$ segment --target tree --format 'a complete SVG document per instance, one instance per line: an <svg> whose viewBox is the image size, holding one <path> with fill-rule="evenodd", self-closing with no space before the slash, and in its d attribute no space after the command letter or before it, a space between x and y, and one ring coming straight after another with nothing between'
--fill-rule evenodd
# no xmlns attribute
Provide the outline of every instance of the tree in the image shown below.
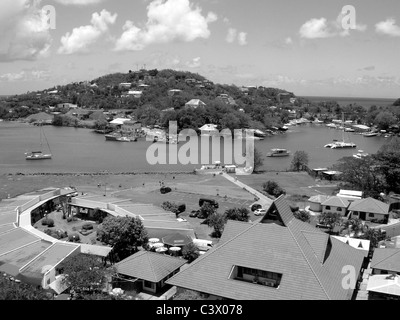
<svg viewBox="0 0 400 320"><path fill-rule="evenodd" d="M391 112L383 111L378 114L375 119L375 123L378 127L379 129L384 130L388 130L390 126L396 123L396 122L395 118Z"/></svg>
<svg viewBox="0 0 400 320"><path fill-rule="evenodd" d="M211 214L208 219L208 226L214 228L214 230L212 234L212 236L216 238L220 238L221 237L227 220L226 219L226 215L215 212L216 213Z"/></svg>
<svg viewBox="0 0 400 320"><path fill-rule="evenodd" d="M309 158L307 153L303 151L296 151L293 157L291 164L291 169L294 171L299 171L303 170L308 166Z"/></svg>
<svg viewBox="0 0 400 320"><path fill-rule="evenodd" d="M242 208L238 208L228 209L224 213L227 220L240 221L244 222L248 222L250 213L248 209L243 207Z"/></svg>
<svg viewBox="0 0 400 320"><path fill-rule="evenodd" d="M262 153L256 148L254 148L254 172L258 172L263 165L264 163L264 158Z"/></svg>
<svg viewBox="0 0 400 320"><path fill-rule="evenodd" d="M190 243L186 245L185 245L182 250L182 254L184 259L188 260L189 264L190 263L197 259L199 256L200 255L199 250L196 245L192 244L194 243Z"/></svg>
<svg viewBox="0 0 400 320"><path fill-rule="evenodd" d="M201 219L208 219L209 217L210 216L216 212L216 210L214 206L206 202L201 206L199 215Z"/></svg>
<svg viewBox="0 0 400 320"><path fill-rule="evenodd" d="M129 217L110 217L105 218L97 233L98 240L113 247L110 256L110 260L117 262L122 260L137 252L139 247L147 243L148 241L148 236L142 222L139 218Z"/></svg>
<svg viewBox="0 0 400 320"><path fill-rule="evenodd" d="M58 268L65 275L63 282L69 289L77 294L77 296L84 295L89 295L97 293L101 293L107 284L110 273L104 266L104 265L98 257L92 255L82 254L77 254L79 255L69 257L64 261L61 264Z"/></svg>
<svg viewBox="0 0 400 320"><path fill-rule="evenodd" d="M303 210L299 211L294 212L294 217L304 222L308 222L308 224L311 220L311 215L307 212Z"/></svg>
<svg viewBox="0 0 400 320"><path fill-rule="evenodd" d="M0 273L0 300L49 300L52 298L52 294L50 294L41 288L37 288L29 284L19 282L19 283L15 282L4 276Z"/></svg>
<svg viewBox="0 0 400 320"><path fill-rule="evenodd" d="M169 211L173 213L177 216L181 213L177 204L168 201L164 201L166 202L163 202L162 206L161 206L164 210Z"/></svg>
<svg viewBox="0 0 400 320"><path fill-rule="evenodd" d="M264 183L262 187L265 192L273 196L278 197L285 193L285 190L280 187L277 182L273 181L268 181Z"/></svg>
<svg viewBox="0 0 400 320"><path fill-rule="evenodd" d="M400 98L396 100L393 104L393 106L400 106Z"/></svg>
<svg viewBox="0 0 400 320"><path fill-rule="evenodd" d="M344 229L348 229L350 232L354 232L354 236L356 237L365 232L365 228L364 224L362 220L358 218L351 218L353 219L348 219L348 220L344 222L343 227Z"/></svg>
<svg viewBox="0 0 400 320"><path fill-rule="evenodd" d="M321 224L325 225L329 227L331 232L333 230L335 226L339 226L341 225L343 220L342 216L338 213L325 212L320 215L318 219L320 224Z"/></svg>
<svg viewBox="0 0 400 320"><path fill-rule="evenodd" d="M364 234L360 237L363 239L369 240L370 242L371 249L378 248L379 244L380 241L385 240L386 236L385 235L382 231L381 229L376 229L368 228Z"/></svg>

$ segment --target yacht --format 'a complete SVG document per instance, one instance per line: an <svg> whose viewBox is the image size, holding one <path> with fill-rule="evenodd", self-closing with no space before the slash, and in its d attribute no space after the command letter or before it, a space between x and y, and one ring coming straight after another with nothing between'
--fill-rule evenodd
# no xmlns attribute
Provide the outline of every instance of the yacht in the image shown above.
<svg viewBox="0 0 400 320"><path fill-rule="evenodd" d="M267 153L267 157L285 157L290 155L290 151L289 151L285 149L281 149L275 148L276 149L271 149L271 152L269 153Z"/></svg>
<svg viewBox="0 0 400 320"><path fill-rule="evenodd" d="M353 155L353 157L357 159L361 159L366 157L370 154L364 152L363 150L358 150L358 153Z"/></svg>
<svg viewBox="0 0 400 320"><path fill-rule="evenodd" d="M362 134L364 135L362 136L367 137L373 137L378 136L378 133L376 132L367 132Z"/></svg>
<svg viewBox="0 0 400 320"><path fill-rule="evenodd" d="M124 137L120 137L116 139L116 141L123 142L130 142L131 141L130 138L126 137L122 136Z"/></svg>
<svg viewBox="0 0 400 320"><path fill-rule="evenodd" d="M356 144L355 144L351 142L345 142L344 135L345 131L344 122L344 112L342 115L342 127L341 125L342 131L342 141L335 141L324 146L326 148L336 149L351 148L355 148L357 147ZM332 120L335 122L337 122L337 120Z"/></svg>
<svg viewBox="0 0 400 320"><path fill-rule="evenodd" d="M45 154L41 151L31 151L33 152L26 153L26 160L39 160L52 159L52 155L50 154Z"/></svg>

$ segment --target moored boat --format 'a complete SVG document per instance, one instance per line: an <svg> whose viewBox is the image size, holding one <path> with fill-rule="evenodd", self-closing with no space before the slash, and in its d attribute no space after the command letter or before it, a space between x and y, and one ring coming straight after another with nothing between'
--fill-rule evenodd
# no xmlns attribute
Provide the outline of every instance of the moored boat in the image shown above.
<svg viewBox="0 0 400 320"><path fill-rule="evenodd" d="M378 136L378 133L376 132L367 132L362 134L364 135L362 136L367 137L373 137Z"/></svg>
<svg viewBox="0 0 400 320"><path fill-rule="evenodd" d="M267 157L285 157L290 155L290 151L284 149L274 148L276 149L271 149L271 152L269 153L267 153Z"/></svg>
<svg viewBox="0 0 400 320"><path fill-rule="evenodd" d="M43 154L43 152L41 151L35 151L27 153L26 154L26 160L41 160L52 159L52 155L50 154Z"/></svg>

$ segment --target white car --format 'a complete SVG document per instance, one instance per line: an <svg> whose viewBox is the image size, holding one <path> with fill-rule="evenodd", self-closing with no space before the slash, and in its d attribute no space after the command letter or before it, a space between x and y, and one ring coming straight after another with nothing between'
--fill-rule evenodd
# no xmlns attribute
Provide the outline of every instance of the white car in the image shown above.
<svg viewBox="0 0 400 320"><path fill-rule="evenodd" d="M187 222L187 220L182 218L178 218L177 221L180 222Z"/></svg>
<svg viewBox="0 0 400 320"><path fill-rule="evenodd" d="M259 216L264 215L268 212L264 209L257 209L254 213L254 215Z"/></svg>

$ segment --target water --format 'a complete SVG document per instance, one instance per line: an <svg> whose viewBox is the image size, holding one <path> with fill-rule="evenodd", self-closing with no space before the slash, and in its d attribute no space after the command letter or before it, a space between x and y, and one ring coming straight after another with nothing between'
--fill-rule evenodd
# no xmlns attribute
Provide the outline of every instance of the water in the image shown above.
<svg viewBox="0 0 400 320"><path fill-rule="evenodd" d="M201 168L198 164L180 165L149 165L146 159L146 151L152 143L144 141L133 143L126 143L106 141L103 135L96 134L86 129L64 128L49 126L43 127L50 145L53 159L40 161L26 161L24 153L26 152L40 149L40 131L38 127L27 124L0 122L0 173L30 173L41 172L45 173L100 172L104 171L113 172L175 172L180 171L191 172L196 168ZM323 126L309 125L292 127L286 134L269 137L262 141L257 141L256 146L264 156L273 148L284 148L289 150L293 153L297 151L306 151L309 156L309 167L314 168L331 166L344 156L351 156L360 149L370 154L376 153L383 144L389 140L382 137L366 138L360 135L347 132L345 138L357 144L357 149L327 149L323 147L334 139L341 140L343 135L340 131ZM292 157L280 158L264 158L264 169L271 171L276 170L285 170L290 167ZM41 151L48 152L46 144ZM179 149L185 144L181 143Z"/></svg>
<svg viewBox="0 0 400 320"><path fill-rule="evenodd" d="M325 97L309 96L305 96L301 98L304 98L309 100L312 102L319 103L317 102L335 101L340 105L343 107L352 104L357 104L362 106L366 108L370 108L373 104L379 107L382 106L388 106L392 105L395 101L396 99L374 98L368 98L346 97Z"/></svg>

